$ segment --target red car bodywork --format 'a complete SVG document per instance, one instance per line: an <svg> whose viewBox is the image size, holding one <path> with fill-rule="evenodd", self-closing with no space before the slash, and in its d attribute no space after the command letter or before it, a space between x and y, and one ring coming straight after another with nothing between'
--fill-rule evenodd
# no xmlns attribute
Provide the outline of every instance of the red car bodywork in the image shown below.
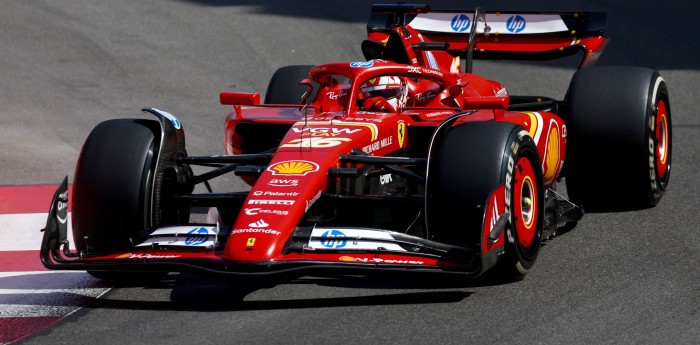
<svg viewBox="0 0 700 345"><path fill-rule="evenodd" d="M350 235L339 239L335 247L320 245L319 232L332 233L333 227L313 229L311 239L302 249L290 250L289 244L303 218L325 192L341 179L328 173L352 166L340 158L360 151L369 156L384 157L418 145L413 134L420 129L433 130L457 114L470 114L457 119L457 123L475 121L498 121L519 124L536 143L542 169L544 189L549 188L558 178L566 158L567 130L565 122L553 111L518 111L504 85L465 71L460 54L470 49L468 33L451 33L428 25L449 25L463 16L472 18L469 12L427 12L417 9L405 26L369 26L368 39L405 52L403 63L380 58L362 62L336 62L313 67L305 84L319 84L315 97L307 106L260 104L260 94L223 92L220 103L234 106L234 110L227 116L225 126L226 155L254 154L245 150L243 126L274 125L286 129L269 163L261 173L243 177L252 188L246 193L239 212L230 216L234 221L223 246L199 249L159 246L136 246L127 252L67 259L49 248L50 239L46 239L42 257L47 267L58 269L83 269L186 270L238 274L279 272L275 266L297 269L317 268L402 269L447 271L478 275L493 265L497 255L503 251L504 233L495 242L488 239L489 231L505 207L505 186L498 187L489 199L483 225L480 253L472 253L479 260L466 262L434 254L427 254L398 249L393 250L382 240L383 230L370 227L349 230L356 233L354 245ZM582 65L592 64L607 41L601 32L578 29L587 26L589 13L546 14L530 13L499 13L486 15L487 23L493 28L488 36L478 29L472 48L475 58L505 58L515 56L539 58L564 56L581 51L585 54ZM362 109L361 85L368 80L387 75L403 77L408 87L407 105L395 112L384 112ZM567 29L554 32L498 32L499 25L508 28L508 18L527 17L530 22L551 21ZM447 42L446 49L424 49L420 45L427 42ZM332 82L327 76L343 76L347 82ZM375 19L386 21L387 15L378 12ZM214 225L201 225L215 232Z"/></svg>

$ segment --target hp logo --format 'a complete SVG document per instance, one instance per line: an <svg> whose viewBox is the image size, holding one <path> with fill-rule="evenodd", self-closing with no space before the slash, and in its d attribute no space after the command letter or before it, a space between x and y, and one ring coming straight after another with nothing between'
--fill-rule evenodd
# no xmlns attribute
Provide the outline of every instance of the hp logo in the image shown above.
<svg viewBox="0 0 700 345"><path fill-rule="evenodd" d="M208 238L208 232L206 228L200 227L201 228L196 228L189 231L185 241L185 245L197 245L205 243Z"/></svg>
<svg viewBox="0 0 700 345"><path fill-rule="evenodd" d="M459 14L454 17L451 21L451 27L454 31L459 32L463 32L467 30L469 28L470 24L470 20L468 16L464 14Z"/></svg>
<svg viewBox="0 0 700 345"><path fill-rule="evenodd" d="M325 247L338 249L346 246L346 241L345 237L346 235L342 232L338 230L331 230L326 232L322 235L321 244Z"/></svg>
<svg viewBox="0 0 700 345"><path fill-rule="evenodd" d="M508 31L514 33L518 33L524 30L526 26L526 21L522 16L518 15L515 15L510 17L507 21L506 26Z"/></svg>
<svg viewBox="0 0 700 345"><path fill-rule="evenodd" d="M373 61L367 61L365 62L352 62L350 63L350 67L357 68L365 68L372 67L373 65Z"/></svg>

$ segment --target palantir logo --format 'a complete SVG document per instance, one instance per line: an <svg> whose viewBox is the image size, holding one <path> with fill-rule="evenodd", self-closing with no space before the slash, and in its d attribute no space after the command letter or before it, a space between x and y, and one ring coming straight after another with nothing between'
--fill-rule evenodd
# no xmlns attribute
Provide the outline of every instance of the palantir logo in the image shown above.
<svg viewBox="0 0 700 345"><path fill-rule="evenodd" d="M454 17L451 21L451 27L454 31L459 32L463 32L467 30L469 28L470 24L470 20L468 16L464 14L459 14Z"/></svg>
<svg viewBox="0 0 700 345"><path fill-rule="evenodd" d="M208 238L208 232L206 228L201 227L199 228L195 228L189 231L187 236L185 240L185 245L196 245L203 244Z"/></svg>
<svg viewBox="0 0 700 345"><path fill-rule="evenodd" d="M526 26L526 21L522 16L518 15L515 15L510 17L507 21L506 26L508 31L514 33L518 33L524 30Z"/></svg>
<svg viewBox="0 0 700 345"><path fill-rule="evenodd" d="M346 241L345 237L346 235L342 232L338 230L331 230L326 232L322 235L321 244L326 247L338 249L346 246Z"/></svg>

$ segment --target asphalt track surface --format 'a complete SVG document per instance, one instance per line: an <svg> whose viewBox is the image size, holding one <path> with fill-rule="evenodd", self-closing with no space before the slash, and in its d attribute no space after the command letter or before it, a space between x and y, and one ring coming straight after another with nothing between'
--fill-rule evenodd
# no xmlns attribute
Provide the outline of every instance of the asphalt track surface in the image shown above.
<svg viewBox="0 0 700 345"><path fill-rule="evenodd" d="M469 343L543 343L689 344L700 342L700 187L700 120L695 109L700 78L700 45L695 24L700 5L686 1L638 1L621 4L612 1L592 0L567 2L555 1L475 1L457 5L441 2L433 7L459 7L481 5L489 9L608 10L608 35L614 38L599 63L606 65L637 65L659 69L669 86L673 119L673 167L670 187L658 207L643 211L587 215L574 230L545 243L534 269L523 281L509 284L405 279L332 279L304 278L283 284L256 286L189 275L171 275L153 286L116 288L52 327L21 341L27 344L99 344L246 343L250 344ZM217 104L220 91L254 91L263 93L273 70L284 65L362 60L359 44L363 37L370 2L364 1L79 0L67 1L7 0L0 5L0 185L58 184L65 175L71 177L84 138L95 125L106 119L140 116L141 107L159 107L177 115L185 126L191 155L223 153L223 120L230 108ZM562 98L573 71L559 65L511 64L478 64L476 70L504 83L515 94L539 94ZM215 181L216 188L235 188L240 182L226 178ZM617 193L610 189L600 196L614 199ZM615 179L615 171L600 170Z"/></svg>

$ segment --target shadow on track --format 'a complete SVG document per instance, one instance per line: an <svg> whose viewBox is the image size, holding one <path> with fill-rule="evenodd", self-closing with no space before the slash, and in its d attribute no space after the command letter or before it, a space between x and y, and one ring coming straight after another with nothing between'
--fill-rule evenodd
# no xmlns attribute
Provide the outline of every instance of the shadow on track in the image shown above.
<svg viewBox="0 0 700 345"><path fill-rule="evenodd" d="M264 280L244 282L224 278L184 273L170 275L158 282L145 286L131 289L172 289L169 301L146 301L115 299L105 296L86 307L90 309L156 310L171 311L203 311L207 312L290 309L333 308L355 306L410 305L461 302L473 294L470 288L508 283L488 275L475 279L466 279L459 277L428 276L420 278L401 276L324 278L302 277L287 281ZM259 291L273 288L280 290L272 293L289 297L284 299L265 297L264 301L249 296ZM322 287L326 293L318 295L318 289L307 289L306 286ZM315 291L316 295L309 296L308 291ZM348 289L352 289L352 293L347 293Z"/></svg>

